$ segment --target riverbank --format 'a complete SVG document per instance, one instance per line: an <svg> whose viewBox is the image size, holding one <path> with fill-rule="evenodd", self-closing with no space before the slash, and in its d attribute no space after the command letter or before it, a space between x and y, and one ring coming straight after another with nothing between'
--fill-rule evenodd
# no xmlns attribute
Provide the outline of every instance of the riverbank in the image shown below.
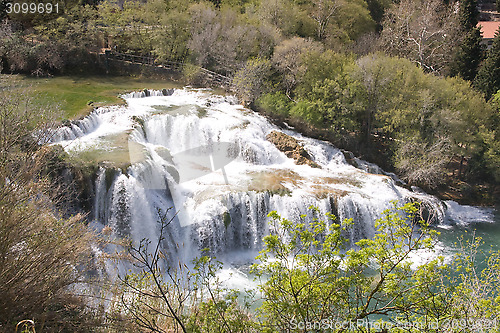
<svg viewBox="0 0 500 333"><path fill-rule="evenodd" d="M93 108L108 105L119 105L125 102L118 96L127 92L148 89L182 88L186 83L179 77L175 80L158 77L147 77L143 75L135 76L65 76L45 78L21 77L24 82L34 86L36 91L42 94L47 99L59 104L62 111L61 120L71 120L80 118L88 114ZM277 116L253 105L249 105L251 109L267 117L274 123L284 128L291 126L297 131L304 135L330 142L337 147L353 152L356 156L378 165L386 171L395 172L390 168L389 157L383 140L379 140L371 149L365 149L357 144L353 134L337 135L325 130L320 130L297 120ZM459 171L456 163L450 163L447 170L446 180L443 185L435 189L424 189L429 193L434 194L442 200L452 200L461 204L479 206L493 206L498 203L500 195L500 189L498 185L485 182L477 182L465 181L457 177ZM222 93L221 89L216 89L218 93Z"/></svg>
<svg viewBox="0 0 500 333"><path fill-rule="evenodd" d="M41 94L43 99L59 105L62 111L61 120L74 120L85 116L96 107L108 105L120 105L125 103L119 96L122 94L133 91L139 91L146 88L151 89L159 89L180 88L185 85L183 82L164 79L160 78L149 78L142 76L59 76L47 78L39 78L23 76L19 76L22 82L33 86L35 91Z"/></svg>
<svg viewBox="0 0 500 333"><path fill-rule="evenodd" d="M340 135L327 130L319 129L296 119L281 116L270 112L255 105L250 105L248 107L264 116L276 125L286 129L292 128L303 135L314 138L330 142L338 148L350 151L357 157L380 166L384 171L398 173L391 166L388 152L390 148L382 138L376 137L373 138L374 143L369 149L358 144L354 134L345 133ZM500 205L500 185L489 182L481 181L466 180L463 172L467 167L467 161L463 162L461 167L459 162L452 160L448 165L446 169L445 180L442 185L436 188L424 188L427 193L437 196L441 200L453 200L463 205L491 207Z"/></svg>

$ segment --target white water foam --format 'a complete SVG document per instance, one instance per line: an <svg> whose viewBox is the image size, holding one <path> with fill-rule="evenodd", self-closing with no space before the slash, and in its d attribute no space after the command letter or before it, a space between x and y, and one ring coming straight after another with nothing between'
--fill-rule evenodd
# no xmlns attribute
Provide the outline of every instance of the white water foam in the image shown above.
<svg viewBox="0 0 500 333"><path fill-rule="evenodd" d="M79 153L94 149L111 149L109 136L125 135L129 143L128 148L133 147L144 154L144 160L131 158L129 167L118 170L101 168L96 180L94 217L100 224L110 226L117 237L130 236L137 245L144 237L156 242L159 229L157 209L165 210L173 206L179 213L168 227L166 238L162 245L172 256L185 262L199 254L199 250L208 247L213 254L237 257L246 251L254 253L262 248L262 239L269 231L267 214L273 210L293 221L300 221L311 205L318 207L322 214L332 212L340 219L353 218L355 222L350 231L351 241L374 235L374 222L384 210L392 207L391 201L397 200L404 203L410 200L425 202L431 210L437 212L438 220L443 218L444 210L439 200L424 193L415 193L397 185L390 176L370 173L347 164L342 152L328 143L306 137L289 130L283 131L258 114L234 103L234 98L213 95L209 90L176 90L169 96L150 94L149 98L142 93L123 95L128 105L102 108L81 121L93 124L85 129L68 127L58 141L68 153ZM240 149L239 157L214 172L210 170L200 177L177 183L185 171L175 159L184 152L202 146L210 147L223 142L236 144ZM282 131L298 140L320 168L297 164L265 138L271 131Z"/></svg>
<svg viewBox="0 0 500 333"><path fill-rule="evenodd" d="M464 225L474 223L494 223L494 209L487 207L480 207L464 205L461 205L454 201L449 200L444 202L447 208L446 213L446 219L448 223L459 224Z"/></svg>

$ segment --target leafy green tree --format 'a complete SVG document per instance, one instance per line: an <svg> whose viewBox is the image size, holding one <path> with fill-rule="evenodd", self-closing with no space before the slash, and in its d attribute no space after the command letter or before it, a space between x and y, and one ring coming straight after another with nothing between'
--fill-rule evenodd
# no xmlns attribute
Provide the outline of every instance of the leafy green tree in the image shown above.
<svg viewBox="0 0 500 333"><path fill-rule="evenodd" d="M306 37L307 36L314 36L314 21L311 20L297 4L290 0L272 0L270 1L260 1L256 14L258 20L262 20L272 26L277 28L284 37L290 38L294 36Z"/></svg>
<svg viewBox="0 0 500 333"><path fill-rule="evenodd" d="M301 221L290 221L281 217L275 212L270 213L272 233L264 238L265 245L259 257L260 263L254 266L257 273L267 277L261 286L264 302L259 312L265 326L277 331L308 331L309 327L299 327L300 323L321 323L327 320L340 322L365 320L374 315L384 315L388 316L409 315L420 312L423 303L438 299L441 295L432 289L438 285L442 259L435 259L415 268L411 264L412 255L422 250L433 248L435 231L431 230L425 222L417 220L418 208L414 205L408 204L397 209L384 211L384 217L378 220L376 224L377 232L373 239L351 240L347 238L352 221L337 222L332 215L326 214L326 220L320 219L318 211L311 211L312 221L308 223L305 215Z"/></svg>
<svg viewBox="0 0 500 333"><path fill-rule="evenodd" d="M495 93L500 89L500 31L497 31L491 48L487 51L487 56L480 68L474 84L477 88L485 94L486 99L488 99Z"/></svg>
<svg viewBox="0 0 500 333"><path fill-rule="evenodd" d="M484 49L481 43L482 41L480 30L477 26L479 13L476 0L465 0L460 1L458 17L459 22L463 37L461 38L461 42L457 44L453 60L449 66L449 71L452 76L459 76L466 80L473 81L477 73L477 70L484 57Z"/></svg>
<svg viewBox="0 0 500 333"><path fill-rule="evenodd" d="M289 115L290 110L292 107L293 103L283 92L279 91L275 93L269 93L262 96L258 99L256 104L259 109L269 112L274 115L285 117Z"/></svg>
<svg viewBox="0 0 500 333"><path fill-rule="evenodd" d="M392 3L391 1L385 0L368 0L367 3L370 14L372 18L375 21L376 25L376 29L379 33L382 29L382 25L381 25L385 11L388 7L389 8Z"/></svg>
<svg viewBox="0 0 500 333"><path fill-rule="evenodd" d="M301 60L302 64L306 70L302 72L298 79L299 84L297 86L295 90L296 96L303 98L305 98L312 92L313 88L322 82L327 79L342 79L347 69L353 62L353 58L348 55L337 53L331 50L327 50L324 52L317 52L319 51L308 52Z"/></svg>
<svg viewBox="0 0 500 333"><path fill-rule="evenodd" d="M468 240L464 240L464 236L458 239L458 250L452 262L448 265L450 269L442 277L444 284L440 287L448 293L446 303L448 303L447 316L454 319L441 327L442 331L459 330L498 332L499 328L500 310L500 251L491 250L486 252L480 248L485 245L481 238L474 235Z"/></svg>
<svg viewBox="0 0 500 333"><path fill-rule="evenodd" d="M339 38L343 33L348 38L344 41L348 44L357 39L365 34L374 32L376 28L376 24L370 14L366 0L354 0L352 1L346 1L344 5L340 9L339 14L336 18L335 24L340 32L335 34L335 29L326 40L328 46L340 52L341 48L337 43L343 39Z"/></svg>
<svg viewBox="0 0 500 333"><path fill-rule="evenodd" d="M158 19L162 23L153 33L153 52L159 60L178 61L183 61L187 56L189 51L188 50L187 44L190 37L189 18L186 12L180 12L175 9L167 11Z"/></svg>
<svg viewBox="0 0 500 333"><path fill-rule="evenodd" d="M398 208L395 202L393 209L383 211L383 217L376 221L376 235L371 239L354 240L347 238L353 221L337 222L332 215L326 214L324 221L315 208L299 221L290 221L281 217L275 212L271 212L271 235L264 237L265 245L258 258L260 262L254 266L255 271L266 279L260 284L263 295L263 305L257 310L264 328L274 331L308 332L313 331L343 332L353 330L370 332L379 331L358 324L382 319L388 325L377 329L399 332L453 332L478 331L480 327L493 332L497 329L500 304L500 252L496 251L489 254L481 254L479 250L480 240L475 238L468 242L461 241L457 256L447 265L443 257L437 256L415 265L413 260L423 252L435 249L437 232L419 218L420 214L418 205L409 203ZM484 269L477 266L484 259Z"/></svg>
<svg viewBox="0 0 500 333"><path fill-rule="evenodd" d="M484 158L486 165L494 179L498 182L500 182L500 89L492 98L491 103L494 109L494 111L488 119L489 126L484 126L480 132L480 135L485 144Z"/></svg>
<svg viewBox="0 0 500 333"><path fill-rule="evenodd" d="M363 34L375 30L375 24L370 15L366 1L362 0L347 1L333 0L310 0L307 9L309 16L315 24L316 28L315 39L324 42L329 48L336 49L342 45L351 41Z"/></svg>
<svg viewBox="0 0 500 333"><path fill-rule="evenodd" d="M280 85L284 88L286 95L291 96L294 90L307 70L307 68L304 59L308 54L313 52L320 53L323 51L323 46L319 43L304 38L294 37L294 38L283 41L275 48L272 59L273 65L281 75Z"/></svg>
<svg viewBox="0 0 500 333"><path fill-rule="evenodd" d="M351 57L328 50L324 52L311 52L307 53L302 57L299 68L302 69L297 77L297 85L294 95L295 104L290 111L291 116L305 121L319 128L330 129L336 131L343 129L348 130L352 130L352 115L348 114L351 110L349 107L351 102L352 94L346 88L348 79L346 75L346 70L353 62Z"/></svg>
<svg viewBox="0 0 500 333"><path fill-rule="evenodd" d="M338 13L342 5L341 1L335 0L313 0L312 3L311 17L316 23L316 38L319 40L324 40L329 29L330 24Z"/></svg>
<svg viewBox="0 0 500 333"><path fill-rule="evenodd" d="M354 81L360 83L357 87L358 100L362 103L362 108L359 115L360 128L362 135L362 140L368 145L375 126L380 127L376 122L380 117L379 112L382 113L390 108L391 96L396 95L392 89L396 87L401 88L396 82L398 74L400 70L392 59L386 58L375 54L360 58L357 62L357 66L350 74Z"/></svg>

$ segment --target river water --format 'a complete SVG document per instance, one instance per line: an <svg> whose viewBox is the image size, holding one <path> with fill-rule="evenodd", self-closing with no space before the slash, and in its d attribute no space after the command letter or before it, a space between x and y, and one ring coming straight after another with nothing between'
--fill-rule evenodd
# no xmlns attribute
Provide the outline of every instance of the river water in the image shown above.
<svg viewBox="0 0 500 333"><path fill-rule="evenodd" d="M220 277L229 280L229 286L248 285L248 265L262 247L262 239L269 231L267 214L273 210L293 221L299 221L311 205L319 208L320 213L331 212L340 219L351 218L355 221L349 235L351 242L374 235L374 220L396 200L402 203L414 200L421 202L433 213L435 226L441 233L438 251L450 256L457 251L455 244L458 235L477 235L483 237L487 247L500 248L500 218L493 209L461 206L453 202L442 202L430 195L400 187L396 175L386 174L375 165L357 160L357 168L348 163L343 152L328 143L305 137L289 129L279 128L260 115L239 105L233 97L214 95L210 90L185 88L172 91L152 91L131 93L123 96L128 105L98 108L85 118L57 130L52 143L62 145L67 152L77 158L98 163L100 168L96 177L94 205L91 217L93 226L98 229L108 226L115 237L129 237L137 244L145 237L155 243L159 238L158 210L165 211L172 220L167 229L166 239L160 244L173 260L188 262L206 247L226 263ZM281 132L296 139L317 166L300 165L280 151L265 136L275 131ZM423 253L414 259L417 265L432 255ZM126 266L117 268L123 274Z"/></svg>

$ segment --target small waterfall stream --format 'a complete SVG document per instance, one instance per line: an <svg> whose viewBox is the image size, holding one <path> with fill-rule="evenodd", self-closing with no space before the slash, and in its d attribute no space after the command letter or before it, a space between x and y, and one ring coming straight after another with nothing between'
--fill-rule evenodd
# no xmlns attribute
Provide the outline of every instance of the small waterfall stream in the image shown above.
<svg viewBox="0 0 500 333"><path fill-rule="evenodd" d="M108 226L116 237L130 236L135 243L145 238L155 243L159 237L158 210L166 211L172 206L168 216L174 219L167 229L166 238L162 245L172 254L187 259L198 254L200 249L209 248L213 254L224 255L244 251L256 252L262 248L262 239L269 231L267 214L273 210L290 220L298 221L311 205L318 207L321 213L331 212L340 219L353 218L355 222L350 232L351 240L374 236L374 222L384 209L390 208L393 200L404 202L415 200L422 202L435 214L437 223L443 223L445 214L444 205L435 197L398 186L391 175L373 174L375 166L359 161L365 171L347 163L342 151L325 142L305 137L292 131L280 129L258 114L237 104L234 98L214 95L208 90L195 90L186 89L171 91L145 91L123 95L128 105L98 108L87 117L56 130L53 142L62 145L68 153L84 157L89 155L102 162L96 180L93 214L94 224ZM296 164L265 137L273 131L282 132L298 141L318 167Z"/></svg>

